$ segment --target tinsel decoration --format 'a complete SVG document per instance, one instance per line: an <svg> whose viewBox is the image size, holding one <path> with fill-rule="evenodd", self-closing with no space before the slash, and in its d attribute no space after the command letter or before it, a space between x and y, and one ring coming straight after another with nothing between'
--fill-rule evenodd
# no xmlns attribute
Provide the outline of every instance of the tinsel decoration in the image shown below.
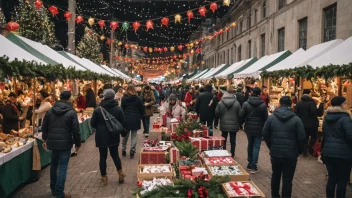
<svg viewBox="0 0 352 198"><path fill-rule="evenodd" d="M166 27L168 27L169 22L169 18L165 17L161 20L162 25Z"/></svg>
<svg viewBox="0 0 352 198"><path fill-rule="evenodd" d="M176 14L175 17L175 23L181 23L182 16L180 14Z"/></svg>
<svg viewBox="0 0 352 198"><path fill-rule="evenodd" d="M190 23L191 18L195 17L194 16L193 12L190 10L188 11L187 12L188 22Z"/></svg>
<svg viewBox="0 0 352 198"><path fill-rule="evenodd" d="M101 48L100 44L97 38L93 35L89 33L89 29L87 28L86 27L84 36L81 40L77 47L77 48L76 52L79 57L83 57L91 60L97 64L99 64L99 66L102 62L102 58L100 50Z"/></svg>
<svg viewBox="0 0 352 198"><path fill-rule="evenodd" d="M132 24L132 28L133 28L135 32L139 29L141 25L140 22L137 21Z"/></svg>
<svg viewBox="0 0 352 198"><path fill-rule="evenodd" d="M100 20L99 19L98 24L101 29L103 29L105 25L105 21L104 20Z"/></svg>
<svg viewBox="0 0 352 198"><path fill-rule="evenodd" d="M217 10L218 6L216 2L212 2L210 5L210 11L211 9L214 14L216 10Z"/></svg>
<svg viewBox="0 0 352 198"><path fill-rule="evenodd" d="M127 32L130 25L128 24L130 23L124 22L122 25L121 31L123 31Z"/></svg>

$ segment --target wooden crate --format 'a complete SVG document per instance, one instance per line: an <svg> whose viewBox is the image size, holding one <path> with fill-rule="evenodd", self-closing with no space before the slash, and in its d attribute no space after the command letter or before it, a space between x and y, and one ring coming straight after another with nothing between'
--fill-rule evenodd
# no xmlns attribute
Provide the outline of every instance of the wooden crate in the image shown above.
<svg viewBox="0 0 352 198"><path fill-rule="evenodd" d="M226 184L227 183L223 184L222 185L223 190L228 198L246 198L250 197L255 198L265 198L265 194L256 186L258 185L255 185L253 181L249 180L251 181L239 181L242 182L246 182L250 183L255 187L259 194L260 195L244 196L230 196L227 191L226 188Z"/></svg>
<svg viewBox="0 0 352 198"><path fill-rule="evenodd" d="M147 179L160 178L167 178L172 179L174 174L173 171L174 173L172 166L169 164L150 164L146 165L138 165L137 170L137 176L139 179L143 179L143 180ZM141 171L144 166L168 166L170 170L170 172L158 173L142 173Z"/></svg>
<svg viewBox="0 0 352 198"><path fill-rule="evenodd" d="M231 181L249 181L249 173L247 173L243 167L239 165L238 166L238 167L242 172L244 174L240 175L225 175L230 177ZM212 167L209 165L205 165L208 171L208 173L211 177L216 176L211 173L213 172L211 172L209 167ZM222 165L218 165L216 166L220 166Z"/></svg>

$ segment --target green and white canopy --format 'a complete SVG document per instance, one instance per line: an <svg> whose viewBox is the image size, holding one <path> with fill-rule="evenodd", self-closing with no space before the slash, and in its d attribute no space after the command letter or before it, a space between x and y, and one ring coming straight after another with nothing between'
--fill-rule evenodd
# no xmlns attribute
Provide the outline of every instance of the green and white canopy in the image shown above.
<svg viewBox="0 0 352 198"><path fill-rule="evenodd" d="M252 58L236 62L237 63L234 63L226 69L216 75L215 76L215 77L220 78L225 78L229 75L236 72L239 72L248 67L257 61L258 59L254 57L255 58Z"/></svg>

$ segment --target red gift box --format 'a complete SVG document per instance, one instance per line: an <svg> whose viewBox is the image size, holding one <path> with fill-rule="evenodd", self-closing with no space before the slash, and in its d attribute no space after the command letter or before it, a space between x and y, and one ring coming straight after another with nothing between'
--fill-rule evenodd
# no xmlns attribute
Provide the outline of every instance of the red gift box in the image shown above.
<svg viewBox="0 0 352 198"><path fill-rule="evenodd" d="M174 148L171 148L169 152L170 156L170 163L175 163L180 159L180 155L179 150L177 147L172 147Z"/></svg>
<svg viewBox="0 0 352 198"><path fill-rule="evenodd" d="M197 129L193 130L193 137L207 137L208 135L208 129L207 128L205 129Z"/></svg>
<svg viewBox="0 0 352 198"><path fill-rule="evenodd" d="M140 154L140 164L165 164L165 158L166 152L146 152L142 150Z"/></svg>
<svg viewBox="0 0 352 198"><path fill-rule="evenodd" d="M176 129L179 124L179 123L178 119L176 122L171 122L171 132L174 133L176 132Z"/></svg>
<svg viewBox="0 0 352 198"><path fill-rule="evenodd" d="M215 147L217 147L224 146L225 144L225 138L223 137L219 137L211 136L206 138L208 141L208 149Z"/></svg>
<svg viewBox="0 0 352 198"><path fill-rule="evenodd" d="M160 124L153 124L153 129L158 129L162 126Z"/></svg>
<svg viewBox="0 0 352 198"><path fill-rule="evenodd" d="M194 147L195 147L200 151L204 150L208 150L209 146L208 139L204 138L194 138L190 137L191 142Z"/></svg>

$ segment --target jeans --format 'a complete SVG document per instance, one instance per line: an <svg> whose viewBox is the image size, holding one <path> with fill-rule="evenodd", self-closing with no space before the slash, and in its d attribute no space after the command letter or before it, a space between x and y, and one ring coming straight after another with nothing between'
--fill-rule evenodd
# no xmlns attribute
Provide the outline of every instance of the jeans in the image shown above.
<svg viewBox="0 0 352 198"><path fill-rule="evenodd" d="M146 132L146 125L145 116L141 116L141 118L143 126L144 132Z"/></svg>
<svg viewBox="0 0 352 198"><path fill-rule="evenodd" d="M206 123L208 127L208 134L209 136L213 136L213 119L208 119L210 120L201 120L200 122L205 125Z"/></svg>
<svg viewBox="0 0 352 198"><path fill-rule="evenodd" d="M220 118L215 117L214 122L214 127L217 128L218 127L219 119Z"/></svg>
<svg viewBox="0 0 352 198"><path fill-rule="evenodd" d="M122 150L125 151L126 151L126 148L127 142L129 138L129 137L131 133L131 147L130 152L132 153L136 153L136 149L137 137L137 130L130 130L132 131L128 131L126 136L124 138L123 136L122 146Z"/></svg>
<svg viewBox="0 0 352 198"><path fill-rule="evenodd" d="M60 198L64 197L64 190L67 172L68 166L69 161L71 153L71 149L67 150L53 150L52 153L51 157L50 176L50 186L52 194L56 196L56 198Z"/></svg>
<svg viewBox="0 0 352 198"><path fill-rule="evenodd" d="M326 188L326 197L329 198L331 197L342 198L346 197L346 190L347 184L349 180L351 168L352 163L351 160L337 159L339 158L324 157L324 162L326 165L328 172L329 177L328 180ZM336 190L336 197L335 194L335 188Z"/></svg>
<svg viewBox="0 0 352 198"><path fill-rule="evenodd" d="M250 169L257 169L257 164L259 156L259 154L261 143L262 137L260 136L256 136L248 135L247 133L248 145L247 151L248 153L248 164L247 168Z"/></svg>
<svg viewBox="0 0 352 198"><path fill-rule="evenodd" d="M145 116L144 119L144 123L145 121L144 125L144 129L145 133L149 133L150 125L150 116Z"/></svg>
<svg viewBox="0 0 352 198"><path fill-rule="evenodd" d="M236 156L235 155L236 139L237 132L222 132L222 137L226 138L225 139L225 143L224 148L226 149L227 140L228 134L230 134L230 138L231 152L232 157Z"/></svg>
<svg viewBox="0 0 352 198"><path fill-rule="evenodd" d="M297 162L297 158L285 158L275 157L271 156L272 169L271 190L272 197L275 198L280 198L280 187L281 175L283 180L282 189L282 197L285 198L289 198L291 197L292 189L292 183L296 167Z"/></svg>
<svg viewBox="0 0 352 198"><path fill-rule="evenodd" d="M312 152L313 150L314 144L316 143L317 139L318 132L318 128L305 128L306 140L306 144L309 151Z"/></svg>
<svg viewBox="0 0 352 198"><path fill-rule="evenodd" d="M106 175L107 162L106 164L108 150L109 148L111 158L112 158L116 168L118 171L122 169L121 161L119 156L118 153L118 145L114 146L113 146L106 148L99 148L100 157L100 161L99 164L101 176L106 176L107 174Z"/></svg>

